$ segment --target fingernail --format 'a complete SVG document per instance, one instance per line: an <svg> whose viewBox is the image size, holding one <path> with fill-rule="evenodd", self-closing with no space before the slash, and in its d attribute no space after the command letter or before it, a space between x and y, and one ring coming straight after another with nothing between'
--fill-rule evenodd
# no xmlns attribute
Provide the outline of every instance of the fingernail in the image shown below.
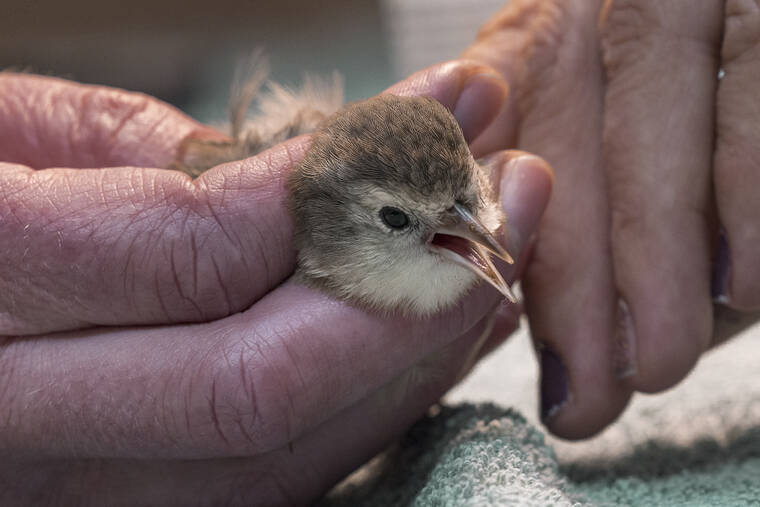
<svg viewBox="0 0 760 507"><path fill-rule="evenodd" d="M490 71L482 71L469 76L463 84L462 89L452 112L460 126L467 142L470 142L481 133L498 112L507 95L507 86L503 79L497 73ZM484 108L482 104L492 104L494 107Z"/></svg>
<svg viewBox="0 0 760 507"><path fill-rule="evenodd" d="M526 244L526 240L534 233L550 197L553 177L550 169L546 163L538 157L527 154L510 159L501 171L500 190L501 205L506 217L506 242L505 247L515 256L519 254Z"/></svg>
<svg viewBox="0 0 760 507"><path fill-rule="evenodd" d="M498 181L501 173L501 169L505 158L504 152L498 152L498 151L476 159L476 163L488 174L491 181Z"/></svg>
<svg viewBox="0 0 760 507"><path fill-rule="evenodd" d="M729 304L731 299L729 293L729 288L728 288L731 270L730 251L726 236L725 229L721 228L718 241L718 245L715 259L713 267L713 273L711 287L711 294L714 302L722 304Z"/></svg>
<svg viewBox="0 0 760 507"><path fill-rule="evenodd" d="M557 355L547 348L540 349L540 369L541 373L540 392L540 413L542 422L546 422L555 417L566 404L568 400L568 374L566 369Z"/></svg>
<svg viewBox="0 0 760 507"><path fill-rule="evenodd" d="M636 366L636 336L634 324L628 305L623 299L618 299L616 319L616 326L613 361L614 371L617 378L621 380L635 375L637 371Z"/></svg>

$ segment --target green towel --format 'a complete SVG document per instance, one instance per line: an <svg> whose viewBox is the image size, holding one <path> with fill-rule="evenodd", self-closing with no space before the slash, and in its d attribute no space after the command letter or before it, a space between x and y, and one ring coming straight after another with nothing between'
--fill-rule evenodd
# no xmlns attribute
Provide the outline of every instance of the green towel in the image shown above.
<svg viewBox="0 0 760 507"><path fill-rule="evenodd" d="M348 484L334 493L325 504L336 506L477 506L504 505L533 506L596 506L621 505L644 506L739 506L760 505L760 427L737 436L726 445L711 441L703 441L685 448L649 443L616 460L560 465L542 433L517 412L490 405L466 405L447 407L417 424L398 447L375 464L370 478Z"/></svg>
<svg viewBox="0 0 760 507"><path fill-rule="evenodd" d="M326 507L461 506L517 505L522 506L760 506L760 366L760 327L744 337L708 355L688 380L665 394L637 397L621 419L593 440L572 444L547 435L534 418L525 419L516 409L503 408L494 403L473 403L468 400L493 399L498 388L504 393L498 401L512 403L530 414L536 403L532 395L535 384L535 367L523 359L530 351L528 340L494 357L459 395L452 396L460 404L440 407L413 427L404 440L333 490L321 504Z"/></svg>

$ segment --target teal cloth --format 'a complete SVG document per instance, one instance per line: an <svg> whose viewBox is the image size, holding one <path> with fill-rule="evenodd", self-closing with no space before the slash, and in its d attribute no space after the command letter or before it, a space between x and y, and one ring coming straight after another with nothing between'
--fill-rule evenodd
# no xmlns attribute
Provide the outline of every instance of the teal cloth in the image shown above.
<svg viewBox="0 0 760 507"><path fill-rule="evenodd" d="M415 425L401 444L368 469L363 480L349 481L322 503L327 506L479 506L502 505L537 506L605 506L620 505L643 506L741 506L760 505L760 428L750 429L731 436L727 442L704 440L682 447L650 441L635 448L632 453L606 460L577 461L561 465L543 433L515 411L490 404L477 405L466 404L454 407L443 407L437 415L430 416Z"/></svg>

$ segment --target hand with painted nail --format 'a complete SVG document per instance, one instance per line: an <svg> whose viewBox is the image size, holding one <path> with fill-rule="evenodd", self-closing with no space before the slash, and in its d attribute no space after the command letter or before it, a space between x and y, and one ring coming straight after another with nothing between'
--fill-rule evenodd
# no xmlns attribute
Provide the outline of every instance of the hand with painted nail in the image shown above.
<svg viewBox="0 0 760 507"><path fill-rule="evenodd" d="M179 172L160 169L173 161L184 138L224 139L167 106L142 95L27 75L0 74L0 271L0 450L0 505L80 504L83 498L97 505L259 505L309 502L400 435L481 356L515 329L519 311L487 283L474 288L451 308L426 318L373 312L307 287L292 278L296 254L285 186L289 174L304 158L311 140L299 137L248 159L213 168L194 180ZM525 261L522 247L537 225L551 187L552 172L538 157L506 150L487 159L482 167L509 222L508 237L497 237L518 262L501 273L508 282L514 280ZM399 96L430 96L452 111L467 141L484 130L504 99L505 87L493 71L473 63L455 62L423 70L388 91Z"/></svg>
<svg viewBox="0 0 760 507"><path fill-rule="evenodd" d="M623 411L633 391L658 392L681 381L710 346L743 326L730 321L739 315L713 302L719 300L738 310L760 310L760 199L756 198L760 182L760 117L755 83L760 69L756 43L760 30L760 14L754 2L625 0L512 0L484 26L465 56L498 68L510 86L510 97L494 123L471 146L476 153L515 147L541 154L555 167L557 186L535 241L534 256L524 278L526 309L540 352L542 415L551 431L566 438L582 438L600 431ZM744 314L739 324L757 317Z"/></svg>

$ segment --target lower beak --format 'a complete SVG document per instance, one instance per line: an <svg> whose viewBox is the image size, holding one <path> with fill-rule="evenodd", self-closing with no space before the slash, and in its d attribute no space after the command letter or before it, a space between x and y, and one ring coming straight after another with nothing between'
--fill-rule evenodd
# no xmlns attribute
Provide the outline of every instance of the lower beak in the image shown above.
<svg viewBox="0 0 760 507"><path fill-rule="evenodd" d="M512 303L516 303L517 299L509 286L496 268L490 257L492 253L510 264L514 262L512 258L480 221L465 208L456 203L452 210L461 218L456 226L438 229L432 238L431 245L440 254L449 260L469 269L500 292Z"/></svg>

